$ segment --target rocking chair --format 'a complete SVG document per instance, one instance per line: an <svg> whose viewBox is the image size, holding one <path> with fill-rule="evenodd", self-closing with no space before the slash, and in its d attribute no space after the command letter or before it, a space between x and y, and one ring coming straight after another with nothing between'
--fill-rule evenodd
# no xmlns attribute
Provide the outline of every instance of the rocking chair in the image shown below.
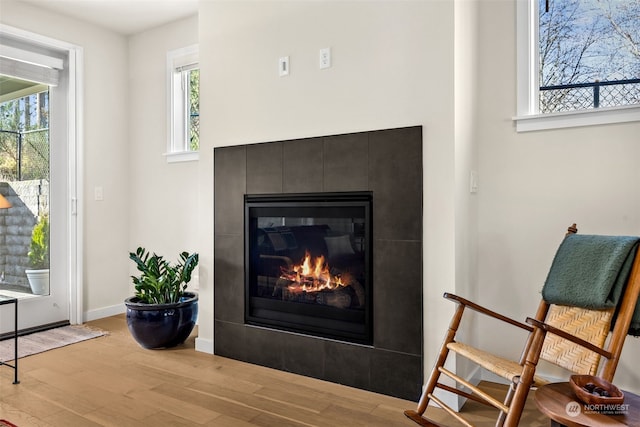
<svg viewBox="0 0 640 427"><path fill-rule="evenodd" d="M423 416L431 399L451 416L467 426L474 426L434 395L434 390L438 388L493 407L499 411L496 426L514 427L518 425L529 390L549 382L534 373L540 358L577 374L597 375L611 382L615 373L624 342L633 318L635 327L639 311L634 315L640 291L640 251L637 255L637 241L628 252L625 264L629 273L626 283L618 277L621 287L616 306L604 309L594 309L548 302L544 292L549 285L547 294L554 294L549 282L555 265L560 265L559 258L563 245L559 249L543 291L543 299L540 303L535 318L527 318L525 323L514 320L453 294L445 293L444 297L456 303L457 308L453 316L438 358L416 409L404 411L405 415L422 426L440 426L435 422ZM455 340L465 307L507 323L528 332L528 337L519 361L509 360ZM450 351L507 380L510 385L503 403L443 366ZM438 382L441 373L469 389L472 393ZM563 244L577 232L575 224L569 228ZM579 258L579 264L590 264ZM605 346L605 342L611 330L611 336ZM583 276L591 281L592 276Z"/></svg>

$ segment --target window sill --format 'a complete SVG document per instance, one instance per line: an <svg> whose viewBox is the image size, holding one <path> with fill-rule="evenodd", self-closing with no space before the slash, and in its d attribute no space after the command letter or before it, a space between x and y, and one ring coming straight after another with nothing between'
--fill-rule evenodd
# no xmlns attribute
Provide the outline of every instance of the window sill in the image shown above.
<svg viewBox="0 0 640 427"><path fill-rule="evenodd" d="M513 119L516 125L516 132L523 132L574 127L640 121L640 106L634 105L635 106L614 107L589 110L567 112L527 115L515 117Z"/></svg>
<svg viewBox="0 0 640 427"><path fill-rule="evenodd" d="M164 156L166 157L167 163L174 163L194 161L199 161L199 152L195 151L184 151L182 152L173 152L165 153Z"/></svg>

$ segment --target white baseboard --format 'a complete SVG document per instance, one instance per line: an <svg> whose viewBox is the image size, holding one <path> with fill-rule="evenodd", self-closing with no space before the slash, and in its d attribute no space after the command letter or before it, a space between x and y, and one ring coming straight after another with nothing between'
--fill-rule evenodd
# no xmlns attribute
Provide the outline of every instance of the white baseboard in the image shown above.
<svg viewBox="0 0 640 427"><path fill-rule="evenodd" d="M83 317L83 321L85 322L99 319L125 313L126 311L126 307L123 303L111 306L105 307L84 312Z"/></svg>
<svg viewBox="0 0 640 427"><path fill-rule="evenodd" d="M195 347L196 351L198 351L210 354L214 354L214 342L213 340L196 337L195 343Z"/></svg>

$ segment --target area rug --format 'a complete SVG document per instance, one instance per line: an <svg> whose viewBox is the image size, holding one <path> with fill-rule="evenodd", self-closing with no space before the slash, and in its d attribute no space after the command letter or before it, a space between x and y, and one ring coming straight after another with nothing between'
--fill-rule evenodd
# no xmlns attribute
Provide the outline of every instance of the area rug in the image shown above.
<svg viewBox="0 0 640 427"><path fill-rule="evenodd" d="M106 335L106 332L95 328L91 328L83 325L69 325L27 335L18 337L18 357L21 358L31 355L40 353L72 344ZM14 360L14 339L10 338L0 342L0 361L3 362Z"/></svg>

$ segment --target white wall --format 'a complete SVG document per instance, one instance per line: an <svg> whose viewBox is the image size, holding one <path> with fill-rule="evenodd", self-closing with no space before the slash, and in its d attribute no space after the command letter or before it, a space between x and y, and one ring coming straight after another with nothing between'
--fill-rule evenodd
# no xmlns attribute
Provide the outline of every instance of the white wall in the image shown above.
<svg viewBox="0 0 640 427"><path fill-rule="evenodd" d="M633 123L525 133L516 133L511 119L516 112L516 87L515 2L508 0L480 2L479 51L480 58L478 126L480 186L479 197L479 247L478 296L481 302L518 319L533 315L541 297L540 292L554 254L568 226L575 221L581 233L640 235L640 139L640 123ZM635 392L640 392L640 373L636 367L640 356L640 340L629 337L615 379L617 385ZM481 323L479 336L484 346L517 357L520 351L513 344L518 335L510 329L503 331L494 330L493 324Z"/></svg>
<svg viewBox="0 0 640 427"><path fill-rule="evenodd" d="M201 304L200 341L203 347L213 339L212 290L213 284L212 209L213 147L415 125L424 126L424 207L428 215L424 216L425 320L426 368L430 369L447 326L451 305L441 304L443 290L452 290L455 273L454 240L454 192L453 1L405 2L239 2L202 2L200 6L201 112L206 119L201 123L200 198ZM332 68L318 69L319 48L332 47ZM278 77L278 57L290 55L292 73L287 77Z"/></svg>
<svg viewBox="0 0 640 427"><path fill-rule="evenodd" d="M83 115L84 121L84 176L82 182L85 190L79 201L84 209L84 274L83 278L84 310L87 316L93 316L104 308L121 303L128 293L128 261L127 257L129 224L128 211L128 187L129 141L127 129L128 121L128 66L126 38L104 29L16 1L2 0L2 23L83 47L84 59ZM101 186L104 190L104 201L94 201L94 186Z"/></svg>
<svg viewBox="0 0 640 427"><path fill-rule="evenodd" d="M130 171L128 212L130 219L130 229L127 243L129 251L134 251L139 246L144 246L149 250L165 256L169 260L176 261L180 252L185 251L192 252L197 251L198 237L198 162L167 163L165 155L167 148L167 82L166 61L168 51L198 44L198 19L195 15L190 17L134 35L129 38L129 99L127 106L129 113L129 131L128 135ZM130 274L135 274L135 267L129 262ZM192 284L196 284L198 280L194 276Z"/></svg>

